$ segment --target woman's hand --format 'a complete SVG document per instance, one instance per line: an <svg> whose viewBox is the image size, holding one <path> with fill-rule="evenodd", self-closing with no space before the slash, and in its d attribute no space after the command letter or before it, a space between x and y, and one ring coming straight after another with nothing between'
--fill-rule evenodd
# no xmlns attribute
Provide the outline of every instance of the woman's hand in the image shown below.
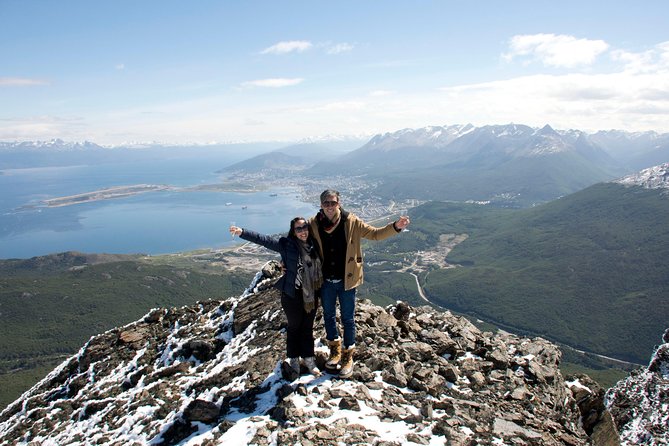
<svg viewBox="0 0 669 446"><path fill-rule="evenodd" d="M229 229L230 234L234 237L235 236L239 236L242 234L243 230L242 228L232 225L231 225Z"/></svg>
<svg viewBox="0 0 669 446"><path fill-rule="evenodd" d="M400 216L399 220L397 220L394 224L395 228L400 231L404 229L410 224L410 220L408 216Z"/></svg>

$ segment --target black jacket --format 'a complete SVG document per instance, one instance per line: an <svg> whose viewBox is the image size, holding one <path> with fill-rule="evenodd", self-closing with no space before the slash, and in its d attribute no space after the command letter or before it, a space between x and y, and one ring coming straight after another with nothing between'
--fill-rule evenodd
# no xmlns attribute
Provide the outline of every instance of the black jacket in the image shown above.
<svg viewBox="0 0 669 446"><path fill-rule="evenodd" d="M262 246L266 248L279 253L283 264L285 268L285 272L281 278L273 285L289 296L295 298L295 287L300 251L297 240L283 236L278 239L267 235L260 234L250 230L243 229L240 238ZM312 255L316 255L319 251L317 247L312 251ZM313 239L309 238L312 244L316 243Z"/></svg>

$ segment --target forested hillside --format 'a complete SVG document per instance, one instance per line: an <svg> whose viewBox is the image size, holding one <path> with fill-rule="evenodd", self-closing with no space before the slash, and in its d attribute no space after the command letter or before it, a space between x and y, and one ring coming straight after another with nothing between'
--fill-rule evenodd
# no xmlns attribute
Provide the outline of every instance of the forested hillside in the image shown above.
<svg viewBox="0 0 669 446"><path fill-rule="evenodd" d="M433 249L439 242L439 234L468 234L466 240L453 248L446 260L456 268L439 268L432 266L418 275L430 300L444 307L476 316L512 330L543 336L575 347L624 360L643 363L651 353L659 332L663 332L669 320L669 265L666 261L669 255L669 199L660 191L604 183L547 204L526 210L495 209L487 206L432 202L413 209L410 232L372 248L372 259L383 259L383 252L395 251L406 258L419 251ZM371 277L368 286L375 286L375 278ZM383 290L388 295L394 290Z"/></svg>

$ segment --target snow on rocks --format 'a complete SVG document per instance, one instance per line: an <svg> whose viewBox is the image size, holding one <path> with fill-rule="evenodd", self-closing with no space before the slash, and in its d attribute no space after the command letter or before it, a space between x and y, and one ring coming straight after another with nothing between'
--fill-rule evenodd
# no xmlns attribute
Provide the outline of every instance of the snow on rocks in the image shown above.
<svg viewBox="0 0 669 446"><path fill-rule="evenodd" d="M330 445L334 444L423 445L509 444L520 445L587 445L590 441L582 426L579 408L558 369L561 353L556 346L541 338L527 339L504 333L482 332L464 318L425 306L414 308L402 302L385 309L364 300L358 302L355 365L352 377L346 380L328 374L289 376L285 362L285 324L278 292L270 287L277 268L266 268L242 296L222 301L208 301L189 307L154 310L137 322L93 337L80 351L0 414L0 445L54 444L224 445ZM317 364L322 370L328 348L320 338L316 345ZM324 333L320 311L316 321L317 334Z"/></svg>
<svg viewBox="0 0 669 446"><path fill-rule="evenodd" d="M669 445L669 329L666 329L662 339L663 343L657 347L647 368L635 371L626 379L620 381L606 393L606 405L613 416L617 425L623 445Z"/></svg>
<svg viewBox="0 0 669 446"><path fill-rule="evenodd" d="M626 186L640 186L649 189L665 189L669 188L669 163L666 163L648 168L634 174L626 176L620 179L615 181L616 182Z"/></svg>

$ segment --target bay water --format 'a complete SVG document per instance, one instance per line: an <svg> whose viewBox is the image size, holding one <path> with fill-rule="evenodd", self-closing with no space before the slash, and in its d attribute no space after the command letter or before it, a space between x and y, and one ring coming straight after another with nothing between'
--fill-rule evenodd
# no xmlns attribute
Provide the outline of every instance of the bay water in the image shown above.
<svg viewBox="0 0 669 446"><path fill-rule="evenodd" d="M121 163L87 166L47 167L3 170L0 176L0 259L23 258L67 251L78 251L87 253L152 254L172 253L204 248L222 248L240 242L229 235L228 228L231 223L268 234L287 233L290 219L298 215L308 217L316 213L317 205L300 201L296 190L278 185L260 192L244 193L190 190L186 191L172 190L149 192L128 197L96 201L60 207L39 206L42 200L88 192L110 187L140 184L162 184L179 187L188 187L218 183L221 177L214 171L225 166L213 164L211 159L170 159L143 163Z"/></svg>

